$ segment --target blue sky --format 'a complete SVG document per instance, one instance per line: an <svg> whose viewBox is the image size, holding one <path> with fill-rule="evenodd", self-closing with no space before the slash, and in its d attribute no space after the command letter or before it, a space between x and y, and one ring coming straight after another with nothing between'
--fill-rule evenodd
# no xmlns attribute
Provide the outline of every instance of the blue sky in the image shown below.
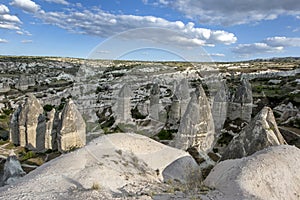
<svg viewBox="0 0 300 200"><path fill-rule="evenodd" d="M0 0L0 55L60 56L65 57L93 58L108 59L177 60L204 61L210 60L217 61L230 61L289 56L300 56L300 0L260 0L256 1L250 0L134 0L120 0L116 1L106 0L91 1L75 0Z"/></svg>

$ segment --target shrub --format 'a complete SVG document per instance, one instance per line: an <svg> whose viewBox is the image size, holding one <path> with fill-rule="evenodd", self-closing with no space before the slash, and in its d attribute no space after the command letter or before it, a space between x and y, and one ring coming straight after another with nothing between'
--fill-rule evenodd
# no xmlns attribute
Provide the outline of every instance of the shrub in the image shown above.
<svg viewBox="0 0 300 200"><path fill-rule="evenodd" d="M161 130L157 135L160 140L172 140L174 138L173 133L177 132L174 130Z"/></svg>
<svg viewBox="0 0 300 200"><path fill-rule="evenodd" d="M47 104L43 106L44 111L49 112L54 108L54 106L49 104Z"/></svg>

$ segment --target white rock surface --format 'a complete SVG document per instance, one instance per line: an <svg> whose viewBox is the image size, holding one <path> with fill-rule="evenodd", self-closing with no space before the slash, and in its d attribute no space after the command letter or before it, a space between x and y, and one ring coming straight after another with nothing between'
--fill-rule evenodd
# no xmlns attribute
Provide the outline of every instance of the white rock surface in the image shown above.
<svg viewBox="0 0 300 200"><path fill-rule="evenodd" d="M111 193L120 193L121 188L125 186L132 185L139 191L147 186L161 182L162 178L162 171L179 158L190 156L185 152L159 143L147 137L135 134L116 133L100 137L94 140L86 146L73 152L61 156L44 164L24 177L18 182L11 187L6 187L0 188L0 199L71 199L80 199L80 195L85 193L89 194L84 198L91 198L96 194L95 199L113 199ZM98 184L100 188L99 192L91 189L94 184ZM71 196L77 193L79 196ZM108 195L103 197L103 194Z"/></svg>
<svg viewBox="0 0 300 200"><path fill-rule="evenodd" d="M240 159L230 160L223 161L216 166L205 180L204 183L208 186L217 190L209 193L208 199L221 200L237 199L270 200L268 199L277 200L293 200L300 199L300 175L299 171L300 165L300 150L296 147L285 145L274 146L256 153L251 156Z"/></svg>
<svg viewBox="0 0 300 200"><path fill-rule="evenodd" d="M194 147L198 149L198 151L207 152L211 150L214 144L215 134L213 116L212 118L211 108L206 96L205 92L201 86L199 86L196 91L192 96L185 113L180 122L179 130L175 137L175 147L181 149L185 150L190 147Z"/></svg>
<svg viewBox="0 0 300 200"><path fill-rule="evenodd" d="M127 84L124 84L120 91L118 95L116 105L117 103L116 114L116 119L117 123L126 123L132 121L131 112L131 98L132 92L130 88Z"/></svg>
<svg viewBox="0 0 300 200"><path fill-rule="evenodd" d="M287 144L280 132L278 128L271 108L265 106L255 117L237 136L232 139L221 158L222 160L238 158L248 156L258 151L273 145L278 145Z"/></svg>
<svg viewBox="0 0 300 200"><path fill-rule="evenodd" d="M28 98L26 100L25 104L22 109L20 115L19 120L20 142L20 146L23 146L33 150L37 147L37 141L36 137L37 133L38 120L39 116L43 114L43 108L40 103L38 99L32 94L28 94Z"/></svg>
<svg viewBox="0 0 300 200"><path fill-rule="evenodd" d="M59 151L63 152L71 150L71 149L85 146L86 142L86 125L84 120L73 101L69 99L62 112L61 119L61 128L58 137L58 147Z"/></svg>

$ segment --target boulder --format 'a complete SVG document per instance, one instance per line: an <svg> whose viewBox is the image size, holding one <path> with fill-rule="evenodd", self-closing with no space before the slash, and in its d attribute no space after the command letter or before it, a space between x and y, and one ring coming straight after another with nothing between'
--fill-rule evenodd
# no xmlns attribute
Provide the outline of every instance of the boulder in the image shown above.
<svg viewBox="0 0 300 200"><path fill-rule="evenodd" d="M2 180L4 184L11 184L15 182L18 179L26 174L23 170L20 163L17 158L13 151L12 151L6 160L4 167L4 171L3 175Z"/></svg>
<svg viewBox="0 0 300 200"><path fill-rule="evenodd" d="M166 181L173 180L178 181L182 183L186 183L191 179L196 176L199 180L200 182L201 180L201 172L199 167L195 160L190 156L183 156L185 157L181 157L171 163L162 171L162 175L165 182Z"/></svg>
<svg viewBox="0 0 300 200"><path fill-rule="evenodd" d="M208 187L216 189L207 195L208 199L222 200L229 199L238 199L283 200L281 199L290 200L300 199L300 175L299 171L300 165L300 150L296 147L285 145L280 145L278 146L273 146L255 153L251 156L239 159L229 160L223 161L217 164L205 180L204 183Z"/></svg>
<svg viewBox="0 0 300 200"><path fill-rule="evenodd" d="M66 152L75 148L77 148L85 146L86 142L86 125L84 120L72 99L69 99L62 112L61 119L60 131L58 137L58 150L61 152Z"/></svg>
<svg viewBox="0 0 300 200"><path fill-rule="evenodd" d="M206 96L205 92L201 86L199 86L192 96L185 113L180 122L179 130L175 137L175 147L181 149L186 150L191 147L196 147L200 151L207 152L211 150L214 144L215 135L214 124L211 112L211 108Z"/></svg>
<svg viewBox="0 0 300 200"><path fill-rule="evenodd" d="M256 152L270 146L276 145L287 144L283 137L279 131L271 108L265 106L246 127L235 137L233 139L229 144L227 148L222 156L221 160L232 159L239 158L251 155Z"/></svg>
<svg viewBox="0 0 300 200"><path fill-rule="evenodd" d="M1 199L40 199L71 199L80 199L84 197L89 199L117 199L116 195L120 195L120 199L128 198L149 199L149 194L153 193L156 189L165 190L160 183L165 180L163 178L163 172L178 172L178 175L172 173L176 179L181 178L184 183L197 178L194 171L184 170L187 162L196 167L193 163L193 159L189 156L187 152L164 145L149 138L138 134L128 133L116 133L101 136L92 141L84 147L75 151L60 156L42 165L24 177L12 187L4 187L0 188ZM139 192L147 193L147 196L128 196L131 194L136 195ZM130 194L124 192L124 188L130 185ZM99 196L104 194L113 194L106 196ZM183 179L188 176L188 179ZM202 180L196 179L200 182Z"/></svg>
<svg viewBox="0 0 300 200"><path fill-rule="evenodd" d="M233 97L232 101L229 102L228 111L228 115L227 115L230 120L234 120L238 118L244 121L250 122L251 120L252 109L253 105L252 88L250 82L246 79L241 80L241 84L238 88Z"/></svg>

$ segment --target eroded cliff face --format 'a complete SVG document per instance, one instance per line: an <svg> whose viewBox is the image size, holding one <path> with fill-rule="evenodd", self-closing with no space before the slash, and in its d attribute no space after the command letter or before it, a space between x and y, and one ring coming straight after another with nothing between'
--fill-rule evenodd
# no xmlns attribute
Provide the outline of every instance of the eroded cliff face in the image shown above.
<svg viewBox="0 0 300 200"><path fill-rule="evenodd" d="M270 146L281 145L286 144L286 142L278 129L272 109L268 107L264 107L246 127L235 137L233 139L229 144L222 157L222 160L239 158L251 155L256 152L260 150L264 149Z"/></svg>
<svg viewBox="0 0 300 200"><path fill-rule="evenodd" d="M84 120L73 101L69 99L62 112L61 119L60 131L58 135L58 150L62 152L65 152L73 149L76 148L85 146L86 142L86 125Z"/></svg>

